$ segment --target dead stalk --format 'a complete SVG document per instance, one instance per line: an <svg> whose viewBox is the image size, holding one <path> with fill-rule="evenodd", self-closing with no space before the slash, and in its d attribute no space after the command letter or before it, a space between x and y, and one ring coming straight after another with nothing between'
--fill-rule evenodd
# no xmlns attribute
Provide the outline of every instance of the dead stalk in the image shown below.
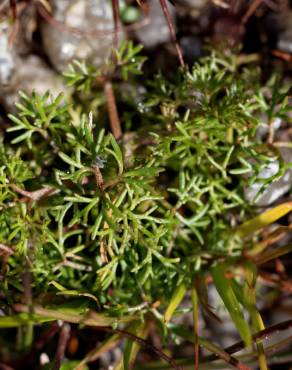
<svg viewBox="0 0 292 370"><path fill-rule="evenodd" d="M112 6L113 15L114 27L114 35L113 42L114 48L117 48L118 46L118 34L119 16L119 9L118 0L111 0Z"/></svg>
<svg viewBox="0 0 292 370"><path fill-rule="evenodd" d="M62 327L59 338L57 350L53 367L53 370L59 370L60 368L65 355L65 352L66 348L70 335L71 328L69 324L65 323Z"/></svg>
<svg viewBox="0 0 292 370"><path fill-rule="evenodd" d="M175 45L175 46L179 60L181 66L184 67L185 65L181 49L177 40L175 29L173 24L173 20L172 20L168 9L167 6L166 0L160 0L161 7L163 11L165 17L170 31L172 40Z"/></svg>
<svg viewBox="0 0 292 370"><path fill-rule="evenodd" d="M111 81L107 80L104 84L104 92L106 97L109 116L111 129L114 136L116 140L121 139L122 135L121 125L118 113L116 102Z"/></svg>

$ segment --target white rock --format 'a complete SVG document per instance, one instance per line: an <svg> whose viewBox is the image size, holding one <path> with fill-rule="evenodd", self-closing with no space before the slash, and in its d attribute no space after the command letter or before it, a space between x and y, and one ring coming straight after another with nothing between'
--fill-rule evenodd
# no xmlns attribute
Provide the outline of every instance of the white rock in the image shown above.
<svg viewBox="0 0 292 370"><path fill-rule="evenodd" d="M44 47L47 54L51 62L56 70L61 71L66 70L73 59L85 60L99 66L109 57L112 50L114 35L113 31L114 25L111 6L109 1L105 0L61 0L52 0L53 18L60 23L58 27L46 21L42 22L41 29ZM72 31L72 29L78 29L78 33ZM123 33L119 32L121 39Z"/></svg>
<svg viewBox="0 0 292 370"><path fill-rule="evenodd" d="M0 85L7 85L15 68L15 64L16 56L12 49L9 45L9 27L8 23L4 22L0 23Z"/></svg>
<svg viewBox="0 0 292 370"><path fill-rule="evenodd" d="M258 176L258 180L253 184L245 189L245 197L247 201L256 205L261 206L267 206L272 204L291 189L292 181L292 169L288 169L285 173L279 180L272 182L262 194L255 200L257 194L263 186L263 181L261 181L277 174L279 170L279 160L274 160L276 161L272 162L260 172ZM292 149L284 149L280 150L282 156L286 163L292 163Z"/></svg>
<svg viewBox="0 0 292 370"><path fill-rule="evenodd" d="M32 55L24 59L19 59L13 74L9 80L9 84L0 87L0 93L3 97L3 101L2 103L7 111L15 112L15 104L19 98L18 91L23 91L29 95L34 89L38 94L42 95L49 90L53 96L57 96L61 92L65 92L67 91L61 77L59 76L51 69L37 56Z"/></svg>
<svg viewBox="0 0 292 370"><path fill-rule="evenodd" d="M282 13L280 18L281 26L281 30L278 36L277 48L283 52L292 53L292 11Z"/></svg>

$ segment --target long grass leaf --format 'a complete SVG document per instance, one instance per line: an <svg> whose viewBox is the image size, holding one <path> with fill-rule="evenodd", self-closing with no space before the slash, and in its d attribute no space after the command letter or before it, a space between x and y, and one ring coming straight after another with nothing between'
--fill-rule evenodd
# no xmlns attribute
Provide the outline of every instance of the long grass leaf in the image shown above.
<svg viewBox="0 0 292 370"><path fill-rule="evenodd" d="M267 211L247 221L238 227L236 231L237 234L242 237L246 237L250 235L264 227L276 221L287 214L292 211L292 202L286 202Z"/></svg>
<svg viewBox="0 0 292 370"><path fill-rule="evenodd" d="M184 283L181 283L177 288L174 293L171 299L166 311L164 315L164 320L165 322L169 322L179 304L180 304L185 295L186 291L186 287Z"/></svg>
<svg viewBox="0 0 292 370"><path fill-rule="evenodd" d="M244 318L240 305L232 288L230 281L225 277L226 270L226 265L222 264L219 264L213 268L212 273L214 284L225 306L229 313L232 320L237 328L239 333L248 347L251 343L251 335L249 327Z"/></svg>

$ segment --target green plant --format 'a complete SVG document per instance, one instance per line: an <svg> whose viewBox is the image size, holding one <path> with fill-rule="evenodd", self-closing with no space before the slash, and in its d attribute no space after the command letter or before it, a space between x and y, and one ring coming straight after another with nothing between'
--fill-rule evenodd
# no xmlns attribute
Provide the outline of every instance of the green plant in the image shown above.
<svg viewBox="0 0 292 370"><path fill-rule="evenodd" d="M292 210L291 203L276 209L272 215L264 214L261 219L247 220L255 214L255 208L244 200L244 188L254 181L258 172L279 156L276 147L254 140L261 113L274 114L266 101L265 88L261 88L253 68L245 68L237 54L222 55L216 51L189 70L183 67L171 81L159 74L149 83L144 83L145 95L134 110L131 97L119 92L120 80L129 81L137 90L143 81L139 76L144 58L139 56L140 48L128 43L114 53L114 58L99 69L76 62L64 76L75 89L70 103L60 96L53 98L48 91L44 96L21 94L18 116L10 116L12 123L5 136L0 159L1 222L0 247L5 259L2 268L2 309L6 314L0 321L2 327L28 325L23 340L27 347L32 344L32 324L59 319L79 324L116 327L119 323L126 324L132 335L147 337L147 323L152 320L157 323L165 337L190 337L182 328L170 322L187 291L193 289L192 300L195 319L198 301L210 315L206 294L197 296L197 291L206 291L205 277L210 275L243 340L248 347L252 341L252 333L264 329L255 302L256 259L258 252L253 253L253 262L245 264L242 259L245 252L259 247L260 235L249 236ZM117 121L109 119L114 135L109 132L106 112L118 111L123 105L132 107L132 116L121 115L117 130ZM226 361L225 354L199 336L194 322L195 336L190 339L218 354ZM128 344L124 359L125 368L134 361L139 347ZM265 359L261 343L257 343L261 369L265 369ZM244 321L243 308L250 313L254 330ZM281 116L289 110L286 98L282 96ZM265 182L266 186L283 173L284 163L278 174ZM227 279L228 272L241 275L240 279ZM77 306L68 313L69 296ZM110 80L111 92L108 96L104 87ZM97 310L96 316L88 317L88 310ZM248 290L250 297L249 302L244 295ZM128 130L121 137L122 127ZM112 99L114 91L118 103Z"/></svg>

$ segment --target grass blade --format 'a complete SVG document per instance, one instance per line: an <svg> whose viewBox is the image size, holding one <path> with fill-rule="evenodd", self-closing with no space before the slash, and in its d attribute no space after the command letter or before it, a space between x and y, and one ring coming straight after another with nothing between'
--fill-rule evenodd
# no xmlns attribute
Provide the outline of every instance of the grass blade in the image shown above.
<svg viewBox="0 0 292 370"><path fill-rule="evenodd" d="M232 320L237 328L239 333L248 347L251 343L251 335L249 327L245 320L239 303L233 290L230 282L225 276L226 271L227 269L225 264L219 264L213 268L212 273L214 284L220 296L223 301L225 306L229 313Z"/></svg>
<svg viewBox="0 0 292 370"><path fill-rule="evenodd" d="M287 214L292 211L292 202L286 202L267 211L255 217L239 226L236 231L238 235L242 237L246 237L250 235L264 227L276 221Z"/></svg>
<svg viewBox="0 0 292 370"><path fill-rule="evenodd" d="M186 287L184 283L181 283L177 288L174 293L171 299L166 311L164 315L164 320L165 322L169 322L173 314L178 306L181 302L185 295L186 291Z"/></svg>

